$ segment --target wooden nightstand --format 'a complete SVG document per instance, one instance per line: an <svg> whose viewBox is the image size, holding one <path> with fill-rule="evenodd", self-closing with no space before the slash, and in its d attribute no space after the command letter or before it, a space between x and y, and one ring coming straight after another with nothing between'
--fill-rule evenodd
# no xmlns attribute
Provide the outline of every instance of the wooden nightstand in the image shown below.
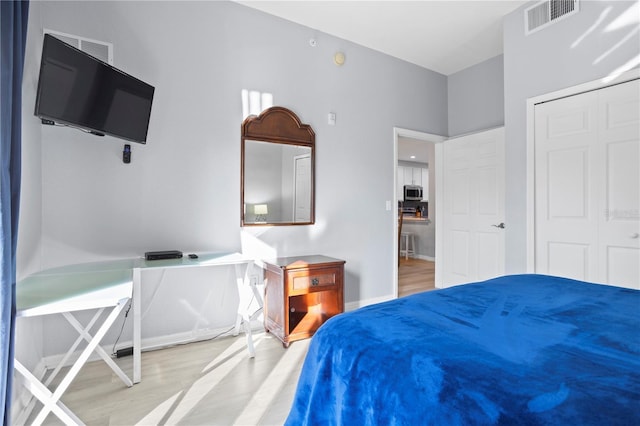
<svg viewBox="0 0 640 426"><path fill-rule="evenodd" d="M284 346L288 347L290 342L310 337L329 318L344 311L343 291L344 267L346 261L319 255L288 257L264 261L265 267L265 296L264 307L265 329L282 341Z"/></svg>

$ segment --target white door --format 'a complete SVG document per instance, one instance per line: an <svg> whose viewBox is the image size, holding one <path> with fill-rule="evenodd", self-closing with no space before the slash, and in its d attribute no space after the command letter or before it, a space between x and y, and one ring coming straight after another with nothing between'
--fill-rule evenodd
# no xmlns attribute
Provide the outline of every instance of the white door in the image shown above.
<svg viewBox="0 0 640 426"><path fill-rule="evenodd" d="M599 257L600 279L607 283L640 289L640 79L628 83L607 88L599 91L600 118L599 132L600 150L604 162L603 167L604 181L602 185L604 189L604 214L599 215L599 229L601 253Z"/></svg>
<svg viewBox="0 0 640 426"><path fill-rule="evenodd" d="M631 82L535 105L535 272L589 281L640 288L640 110L639 106L640 82L636 80Z"/></svg>
<svg viewBox="0 0 640 426"><path fill-rule="evenodd" d="M477 281L499 276L504 274L504 203L505 181L504 150L504 127L445 141L443 148L443 221L443 257L442 261L443 283L445 287L457 284Z"/></svg>
<svg viewBox="0 0 640 426"><path fill-rule="evenodd" d="M309 153L308 155L295 156L294 161L295 180L294 187L294 222L309 222L311 219L311 157Z"/></svg>

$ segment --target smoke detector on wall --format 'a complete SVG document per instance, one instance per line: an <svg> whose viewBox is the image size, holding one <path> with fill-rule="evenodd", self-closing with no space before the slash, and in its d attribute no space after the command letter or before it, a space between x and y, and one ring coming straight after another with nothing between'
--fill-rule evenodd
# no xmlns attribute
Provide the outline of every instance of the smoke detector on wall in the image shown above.
<svg viewBox="0 0 640 426"><path fill-rule="evenodd" d="M544 28L578 12L579 10L579 0L544 0L528 8L524 11L525 25L525 34L528 35Z"/></svg>

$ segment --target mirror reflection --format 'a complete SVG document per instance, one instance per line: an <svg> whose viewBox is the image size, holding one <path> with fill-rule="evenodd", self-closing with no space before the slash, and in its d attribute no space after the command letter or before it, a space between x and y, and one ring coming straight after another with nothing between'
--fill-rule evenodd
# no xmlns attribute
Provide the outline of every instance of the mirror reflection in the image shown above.
<svg viewBox="0 0 640 426"><path fill-rule="evenodd" d="M314 223L314 149L315 135L310 126L302 124L293 112L283 107L271 107L258 116L250 116L242 123L242 226L277 225L298 225Z"/></svg>
<svg viewBox="0 0 640 426"><path fill-rule="evenodd" d="M311 148L303 146L280 144L268 142L251 140L245 142L245 166L244 170L245 200L245 223L294 223L311 222Z"/></svg>

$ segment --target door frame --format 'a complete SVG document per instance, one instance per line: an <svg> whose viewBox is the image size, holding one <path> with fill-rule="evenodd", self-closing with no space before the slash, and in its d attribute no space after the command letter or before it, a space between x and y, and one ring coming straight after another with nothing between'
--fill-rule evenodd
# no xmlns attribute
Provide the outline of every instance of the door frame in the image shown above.
<svg viewBox="0 0 640 426"><path fill-rule="evenodd" d="M527 124L526 131L526 183L526 270L530 273L535 273L535 243L535 131L535 106L541 103L548 102L562 98L600 89L634 80L640 78L640 69L636 68L617 75L612 75L585 83L569 87L527 99L526 112L526 120Z"/></svg>
<svg viewBox="0 0 640 426"><path fill-rule="evenodd" d="M394 298L398 298L398 213L397 202L398 198L397 189L398 140L399 137L405 137L422 141L425 143L434 143L435 158L433 160L435 168L435 200L436 208L434 219L432 223L436 226L435 235L435 284L436 288L440 287L442 282L440 274L439 261L438 259L442 259L442 247L441 240L442 236L436 223L438 217L442 217L442 158L443 148L442 143L449 138L439 135L397 127L393 127L393 196L390 207L392 211L392 216L393 254L393 284Z"/></svg>

